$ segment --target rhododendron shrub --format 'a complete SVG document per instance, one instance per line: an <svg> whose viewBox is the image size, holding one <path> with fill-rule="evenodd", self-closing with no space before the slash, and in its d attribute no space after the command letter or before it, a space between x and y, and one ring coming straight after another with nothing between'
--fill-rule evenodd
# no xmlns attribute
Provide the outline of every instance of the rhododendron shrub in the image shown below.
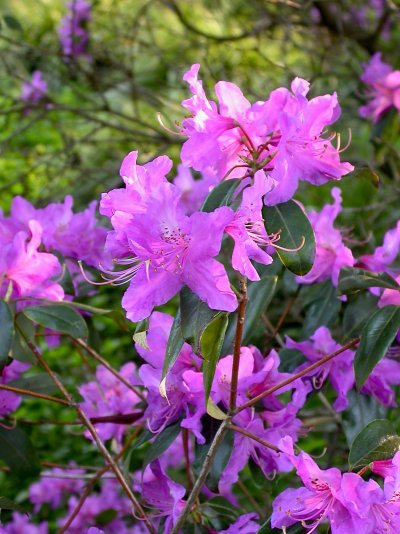
<svg viewBox="0 0 400 534"><path fill-rule="evenodd" d="M144 144L121 156L119 176L98 187L99 197L82 207L70 192L60 201L37 204L18 194L0 214L0 477L7 476L0 499L0 533L171 534L191 533L263 534L271 532L396 533L400 530L400 438L398 424L398 388L400 381L400 223L398 210L393 210L389 227L348 215L366 208L354 204L348 193L362 174L375 183L375 171L350 155L340 146L342 130L347 128L347 115L341 116L341 87L331 93L296 75L286 85L265 87L255 98L230 81L217 81L213 96L202 80L197 62L182 73L182 85L187 92L175 121L175 130L165 127L165 135L175 135L175 152L151 154ZM395 71L376 53L365 66L360 80L369 85L368 102L359 112L385 130L383 120L399 108ZM90 3L72 0L59 29L63 68L91 69L88 54ZM23 118L54 105L40 71L36 71L19 96ZM379 1L349 12L342 22L355 18L367 27L370 12L386 13ZM320 21L329 11L315 9ZM113 117L123 118L123 109Z"/></svg>

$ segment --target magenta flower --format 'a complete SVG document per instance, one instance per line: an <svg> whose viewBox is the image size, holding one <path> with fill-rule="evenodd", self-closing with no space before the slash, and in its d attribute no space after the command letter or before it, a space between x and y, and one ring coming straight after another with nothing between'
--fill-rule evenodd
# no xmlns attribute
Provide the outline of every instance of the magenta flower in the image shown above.
<svg viewBox="0 0 400 534"><path fill-rule="evenodd" d="M183 413L185 416L180 423L182 427L190 430L196 437L199 443L204 443L205 440L201 433L201 417L205 414L204 389L202 375L199 371L201 367L201 360L193 352L189 344L184 344L174 365L167 376L165 386L167 398L162 397L159 390L168 338L173 321L172 317L166 314L158 312L153 312L150 318L147 336L148 350L136 344L136 348L146 363L140 367L139 374L148 391L147 406L144 417L150 430L156 433L161 431L166 426L177 420Z"/></svg>
<svg viewBox="0 0 400 534"><path fill-rule="evenodd" d="M67 471L65 469L55 468L45 473L39 481L32 484L29 489L29 498L34 507L35 514L37 513L42 505L46 503L50 505L52 508L57 509L61 505L63 498L72 494L80 494L80 493L84 487L84 482L78 478L74 479L63 478L64 474L75 475L81 475L85 472L80 469L71 469ZM47 477L46 475L52 475Z"/></svg>
<svg viewBox="0 0 400 534"><path fill-rule="evenodd" d="M205 199L209 193L218 182L218 178L213 174L210 173L202 175L199 179L194 179L191 170L187 167L181 164L177 166L178 172L173 181L174 185L181 191L181 196L180 203L186 215L189 215L200 209Z"/></svg>
<svg viewBox="0 0 400 534"><path fill-rule="evenodd" d="M390 267L396 259L400 250L400 221L398 221L395 227L386 232L383 240L383 244L374 250L373 254L361 256L358 261L361 265L363 267L377 273L382 272L387 272L393 276L396 276L396 271L390 268Z"/></svg>
<svg viewBox="0 0 400 534"><path fill-rule="evenodd" d="M11 210L11 220L25 228L31 219L38 221L43 229L42 239L44 247L47 252L55 251L60 252L63 256L83 261L87 264L97 268L100 263L107 265L109 261L108 257L104 252L104 248L107 230L97 224L95 215L96 207L96 201L91 202L83 212L73 213L73 196L67 195L62 203L50 203L45 208L37 209L24 199L18 196L13 199Z"/></svg>
<svg viewBox="0 0 400 534"><path fill-rule="evenodd" d="M308 454L301 452L298 456L294 455L292 439L288 437L281 440L280 447L285 453L295 468L304 485L305 486L297 489L289 488L283 491L272 503L273 509L271 520L271 526L277 528L289 527L299 521L310 533L314 532L322 521L329 520L332 534L343 534L349 532L358 532L357 526L362 525L362 520L356 508L362 498L354 499L357 494L358 487L366 484L360 476L351 473L343 474L336 468L321 470ZM341 494L342 483L347 481L347 485L352 492L354 509L350 509L342 503L346 501ZM372 534L373 531L360 531Z"/></svg>
<svg viewBox="0 0 400 534"><path fill-rule="evenodd" d="M173 297L185 284L213 309L232 311L237 307L236 297L230 287L230 283L223 265L214 259L220 249L224 230L234 214L230 208L222 207L211 213L196 212L189 217L185 216L179 205L180 194L178 189L172 184L165 182L158 185L147 202L144 213L137 213L129 217L122 229L129 247L130 255L117 261L122 265L127 266L125 270L116 273L108 272L118 282L130 281L130 285L123 297L122 304L127 312L127 318L134 322L141 320L149 316L154 307L165 303Z"/></svg>
<svg viewBox="0 0 400 534"><path fill-rule="evenodd" d="M367 92L370 102L359 109L361 117L371 117L375 123L389 108L394 107L400 111L400 70L395 70L388 64L381 61L381 53L377 52L372 57L369 62L363 65L365 70L361 77L362 81L369 86Z"/></svg>
<svg viewBox="0 0 400 534"><path fill-rule="evenodd" d="M32 76L30 81L23 84L21 93L20 98L25 104L36 105L45 99L47 95L48 91L48 84L43 78L42 72L37 70L33 72ZM28 107L25 111L29 113L32 109Z"/></svg>
<svg viewBox="0 0 400 534"><path fill-rule="evenodd" d="M168 517L162 530L167 534L170 532L185 504L184 498L186 491L184 487L170 479L161 468L160 462L156 460L149 465L146 469L143 476L142 490L142 494L147 506L157 509L160 517L164 516Z"/></svg>
<svg viewBox="0 0 400 534"><path fill-rule="evenodd" d="M140 398L130 389L115 376L103 366L99 365L96 369L96 381L90 382L82 385L78 389L84 400L81 406L85 413L90 417L130 414L138 412L138 420L141 412L137 410L136 405L140 402ZM124 433L129 429L128 425L109 422L99 423L95 425L101 439L106 440L114 438L121 443ZM119 372L126 381L133 385L140 383L135 375L136 370L133 363L127 363L121 368ZM86 434L89 439L91 434Z"/></svg>
<svg viewBox="0 0 400 534"><path fill-rule="evenodd" d="M271 205L290 200L297 188L299 178L315 185L321 185L330 180L337 180L354 169L350 163L341 163L339 147L334 147L331 142L333 136L326 138L322 136L327 126L336 121L340 115L340 107L338 103L336 94L320 96L308 101L306 97L309 90L309 83L297 77L292 83L291 87L293 94L286 104L278 118L279 131L279 140L276 145L277 157L272 161L273 167L270 175L276 182L275 188L266 198L266 203Z"/></svg>
<svg viewBox="0 0 400 534"><path fill-rule="evenodd" d="M254 177L254 184L244 189L241 205L234 215L233 220L225 227L225 232L233 238L234 242L234 246L232 256L232 264L233 268L251 280L256 281L260 279L259 275L250 261L251 259L268 266L273 260L271 256L264 250L259 247L265 247L273 243L274 239L269 237L265 230L264 222L261 211L263 204L263 197L272 189L272 181L265 175L264 171L258 171Z"/></svg>
<svg viewBox="0 0 400 534"><path fill-rule="evenodd" d="M46 522L42 522L39 524L35 524L31 523L30 518L27 514L23 514L15 512L13 512L12 517L12 521L8 523L1 525L1 533L4 534L48 534L48 526Z"/></svg>
<svg viewBox="0 0 400 534"><path fill-rule="evenodd" d="M333 226L334 222L341 210L341 191L337 188L332 188L332 195L335 202L331 205L325 205L319 213L312 210L308 215L311 223L313 227L316 239L316 255L312 269L305 276L296 276L296 281L299 283L309 284L322 281L331 278L333 285L337 286L338 282L339 273L342 268L346 266L354 266L355 260L350 249L344 245L342 236L340 231Z"/></svg>
<svg viewBox="0 0 400 534"><path fill-rule="evenodd" d="M61 286L52 279L61 275L61 266L55 255L39 251L42 237L42 227L37 221L31 220L28 224L27 231L17 231L10 241L3 242L0 236L1 253L0 258L0 296L4 296L11 285L11 298L23 297L44 298L58 301L63 300L64 292Z"/></svg>
<svg viewBox="0 0 400 534"><path fill-rule="evenodd" d="M87 24L91 17L90 13L92 5L84 0L72 0L67 5L69 13L62 19L59 30L59 37L63 53L65 57L75 60L80 56L90 57L87 54L87 50L89 42L89 35L86 28Z"/></svg>
<svg viewBox="0 0 400 534"><path fill-rule="evenodd" d="M241 516L226 530L218 531L218 534L255 534L259 531L260 527L259 523L254 520L258 520L257 514L253 513L248 513ZM217 531L209 531L213 534L217 534Z"/></svg>
<svg viewBox="0 0 400 534"><path fill-rule="evenodd" d="M355 381L353 368L354 352L346 349L343 353L312 371L307 376L311 378L315 387L321 387L325 380L329 376L331 382L338 395L333 405L336 411L342 411L347 407L348 403L347 395L349 391L354 385ZM334 341L327 327L322 326L316 330L311 337L311 341L296 342L287 336L286 343L287 348L300 350L309 361L305 364L301 365L295 372L300 370L328 355L340 348L342 346Z"/></svg>
<svg viewBox="0 0 400 534"><path fill-rule="evenodd" d="M30 367L31 365L14 360L3 368L0 373L0 384L6 384L20 378L22 373ZM0 416L3 416L15 411L21 403L21 397L15 393L3 390L0 390Z"/></svg>

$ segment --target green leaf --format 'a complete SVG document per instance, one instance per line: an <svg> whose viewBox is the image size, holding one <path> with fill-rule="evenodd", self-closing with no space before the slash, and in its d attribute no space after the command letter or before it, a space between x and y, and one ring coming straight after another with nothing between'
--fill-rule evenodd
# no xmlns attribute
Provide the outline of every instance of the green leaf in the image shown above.
<svg viewBox="0 0 400 534"><path fill-rule="evenodd" d="M350 298L345 308L342 324L345 338L347 340L359 336L364 325L369 318L377 309L377 298L369 292L362 292Z"/></svg>
<svg viewBox="0 0 400 534"><path fill-rule="evenodd" d="M372 287L381 287L391 289L396 289L400 291L400 285L390 276L386 273L375 273L359 268L345 267L340 271L338 288L340 292L345 294L355 292L361 289L364 289Z"/></svg>
<svg viewBox="0 0 400 534"><path fill-rule="evenodd" d="M200 340L203 333L208 324L212 322L216 316L222 312L211 310L206 303L199 299L188 287L184 287L180 293L180 307L181 311L180 315L181 319L181 330L184 340L188 342L192 346L194 353L199 355L201 353Z"/></svg>
<svg viewBox="0 0 400 534"><path fill-rule="evenodd" d="M20 23L16 18L11 15L7 15L9 14L3 16L3 19L6 24L11 30L18 31L22 31L23 28L22 27Z"/></svg>
<svg viewBox="0 0 400 534"><path fill-rule="evenodd" d="M205 328L200 338L200 344L201 354L203 358L203 364L202 368L203 372L203 378L205 393L205 399L206 405L209 398L210 393L213 380L218 360L221 353L222 346L228 324L228 313L222 313L213 319Z"/></svg>
<svg viewBox="0 0 400 534"><path fill-rule="evenodd" d="M0 366L5 363L9 355L9 353L12 347L14 336L14 321L12 312L8 304L4 301L0 301Z"/></svg>
<svg viewBox="0 0 400 534"><path fill-rule="evenodd" d="M223 181L214 188L208 195L205 200L201 209L201 211L206 212L211 212L219 207L229 205L232 199L234 193L238 186L241 181L240 179L229 179Z"/></svg>
<svg viewBox="0 0 400 534"><path fill-rule="evenodd" d="M109 508L102 511L98 514L95 517L95 521L96 525L102 525L100 526L106 525L116 518L118 514L116 510L112 508Z"/></svg>
<svg viewBox="0 0 400 534"><path fill-rule="evenodd" d="M12 472L20 476L25 476L37 472L40 468L36 454L32 444L27 434L17 427L10 430L0 427L0 457L10 468Z"/></svg>
<svg viewBox="0 0 400 534"><path fill-rule="evenodd" d="M164 361L163 366L160 389L160 393L165 397L166 395L165 390L165 378L170 370L173 366L181 350L185 340L184 340L181 329L181 312L179 307L175 316L168 339L167 344L165 357ZM163 389L161 385L164 384Z"/></svg>
<svg viewBox="0 0 400 534"><path fill-rule="evenodd" d="M349 457L349 464L351 469L360 468L376 460L385 460L393 457L396 452L400 450L400 438L397 434L391 422L384 419L378 419L369 423L355 438L351 446Z"/></svg>
<svg viewBox="0 0 400 534"><path fill-rule="evenodd" d="M8 383L11 386L16 387L38 393L49 394L57 390L57 388L50 376L45 373L39 373L33 376L19 378Z"/></svg>
<svg viewBox="0 0 400 534"><path fill-rule="evenodd" d="M283 373L292 373L300 364L304 363L305 359L303 353L296 349L292 349L284 348L279 351L280 364L279 367L279 371Z"/></svg>
<svg viewBox="0 0 400 534"><path fill-rule="evenodd" d="M330 280L316 285L312 288L313 299L309 298L306 307L306 316L303 325L303 336L308 337L314 333L317 328L321 326L331 326L336 319L340 311L341 305L341 301L337 298L335 289Z"/></svg>
<svg viewBox="0 0 400 534"><path fill-rule="evenodd" d="M208 415L217 420L224 420L228 418L228 415L221 410L214 402L211 397L209 397L206 404L206 410Z"/></svg>
<svg viewBox="0 0 400 534"><path fill-rule="evenodd" d="M150 463L161 456L163 452L165 452L178 436L182 430L180 425L181 419L173 424L167 427L161 432L157 436L154 441L146 452L143 461L143 469Z"/></svg>
<svg viewBox="0 0 400 534"><path fill-rule="evenodd" d="M12 358L22 362L36 364L37 362L36 357L21 334L19 330L21 330L26 338L31 341L33 341L35 332L35 326L32 321L22 314L17 314L15 317L15 324L16 328L14 333L14 337L10 355Z"/></svg>
<svg viewBox="0 0 400 534"><path fill-rule="evenodd" d="M367 424L376 419L381 419L385 417L388 411L388 408L383 406L372 397L358 393L353 389L348 392L348 396L349 404L346 410L342 414L342 425L348 446L350 447L355 437Z"/></svg>
<svg viewBox="0 0 400 534"><path fill-rule="evenodd" d="M22 507L13 501L4 496L0 496L0 510L9 510L16 511L22 513L27 514L26 510Z"/></svg>
<svg viewBox="0 0 400 534"><path fill-rule="evenodd" d="M150 350L147 341L147 331L149 327L149 319L145 319L137 323L133 337L133 341L139 345L141 347L146 350Z"/></svg>
<svg viewBox="0 0 400 534"><path fill-rule="evenodd" d="M113 313L114 310L102 308L97 307L82 303L74 301L63 301L62 304L74 308L91 313L94 315L105 315Z"/></svg>
<svg viewBox="0 0 400 534"><path fill-rule="evenodd" d="M268 519L261 527L256 534L282 534L282 530L279 528L271 528L271 518ZM304 534L305 530L300 522L285 528L286 534Z"/></svg>
<svg viewBox="0 0 400 534"><path fill-rule="evenodd" d="M247 303L242 342L243 345L247 344L251 339L254 333L255 328L260 321L260 316L267 308L275 294L278 277L275 275L263 275L259 281L249 283L247 293L248 303ZM230 316L229 324L222 350L222 354L232 353L233 348L233 344L236 328L236 314Z"/></svg>
<svg viewBox="0 0 400 534"><path fill-rule="evenodd" d="M44 327L67 334L75 338L86 338L88 335L87 325L82 317L78 312L63 304L53 304L55 305L34 306L28 307L23 310L24 315L33 321Z"/></svg>
<svg viewBox="0 0 400 534"><path fill-rule="evenodd" d="M395 338L400 326L400 306L387 306L376 311L369 320L364 327L361 334L361 340L355 355L354 364L355 377L357 386L360 389L365 382L376 365L384 356Z"/></svg>
<svg viewBox="0 0 400 534"><path fill-rule="evenodd" d="M307 273L311 270L315 256L315 236L311 224L303 210L296 202L291 200L285 203L270 207L264 206L262 211L266 229L269 234L273 234L281 232L279 241L276 244L287 249L296 249L301 245L304 239L304 244L299 250L291 252L277 249L277 253L282 263L292 272L298 275L303 275Z"/></svg>
<svg viewBox="0 0 400 534"><path fill-rule="evenodd" d="M234 437L233 432L227 432L216 454L209 474L206 481L206 485L213 491L218 491L218 485L221 475L227 464L232 453ZM193 464L193 468L196 475L199 473L209 450L212 438L215 434L213 431L213 435L209 437L206 444L200 445L196 444L195 449L195 460ZM214 429L216 431L218 427Z"/></svg>

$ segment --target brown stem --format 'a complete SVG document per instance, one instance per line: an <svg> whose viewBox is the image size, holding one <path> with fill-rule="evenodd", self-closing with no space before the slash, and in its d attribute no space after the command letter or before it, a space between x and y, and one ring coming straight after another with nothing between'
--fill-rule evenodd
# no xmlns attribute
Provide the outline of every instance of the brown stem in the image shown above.
<svg viewBox="0 0 400 534"><path fill-rule="evenodd" d="M234 413L237 413L247 408L252 406L260 400L269 395L277 391L283 387L289 384L307 374L311 371L319 367L325 363L329 361L336 356L358 344L360 340L358 338L349 342L334 352L326 356L317 362L313 364L293 375L289 378L279 383L263 392L235 409Z"/></svg>
<svg viewBox="0 0 400 534"><path fill-rule="evenodd" d="M115 414L107 416L103 416L93 417L90 418L91 423L95 424L102 423L107 423L124 424L128 425L138 420L143 414L143 412L139 411L134 413L122 414Z"/></svg>
<svg viewBox="0 0 400 534"><path fill-rule="evenodd" d="M229 424L228 427L229 428L250 438L264 446L276 452L281 452L279 448L276 446L262 439L242 428L238 426L233 424Z"/></svg>
<svg viewBox="0 0 400 534"><path fill-rule="evenodd" d="M246 279L243 275L240 279L241 296L240 297L238 309L237 322L235 337L231 379L230 394L230 412L234 411L236 407L237 394L238 378L240 359L241 344L242 340L244 326L246 306L247 304L247 286Z"/></svg>
<svg viewBox="0 0 400 534"><path fill-rule="evenodd" d="M65 406L70 406L70 403L68 401L51 396L28 390L4 384L0 384L0 390L4 390L18 394L23 395L34 397L42 400L46 400L54 402L61 404Z"/></svg>
<svg viewBox="0 0 400 534"><path fill-rule="evenodd" d="M133 493L120 468L114 460L98 435L94 426L78 404L75 403L73 398L58 377L53 372L37 348L25 335L23 331L19 329L20 332L30 349L69 403L70 405L74 407L78 416L82 423L88 430L95 442L99 450L115 474L121 486L135 508L138 512L150 533L155 534L155 530L145 512Z"/></svg>
<svg viewBox="0 0 400 534"><path fill-rule="evenodd" d="M86 352L105 367L115 376L127 387L132 391L142 400L146 400L144 395L141 391L136 388L131 384L117 371L100 355L96 352L93 348L86 344L84 340L80 338L76 339L75 338L71 338L74 343L85 349Z"/></svg>
<svg viewBox="0 0 400 534"><path fill-rule="evenodd" d="M216 454L221 444L228 429L228 425L230 420L229 418L222 422L209 448L200 473L181 513L170 534L179 534L188 514L189 514L204 484L210 470Z"/></svg>
<svg viewBox="0 0 400 534"><path fill-rule="evenodd" d="M56 534L63 534L68 531L69 528L76 517L79 513L84 503L88 497L94 485L102 476L105 472L111 468L111 464L107 464L96 473L88 482L76 506L68 518L66 522ZM143 427L140 426L135 429L135 430L129 438L123 448L115 455L114 460L116 462L121 458L126 451L129 446L136 437Z"/></svg>
<svg viewBox="0 0 400 534"><path fill-rule="evenodd" d="M191 466L189 454L189 434L188 429L184 428L182 430L182 434L183 448L185 460L185 467L188 486L187 484L187 491L189 492L192 490L193 486L193 479L191 470Z"/></svg>

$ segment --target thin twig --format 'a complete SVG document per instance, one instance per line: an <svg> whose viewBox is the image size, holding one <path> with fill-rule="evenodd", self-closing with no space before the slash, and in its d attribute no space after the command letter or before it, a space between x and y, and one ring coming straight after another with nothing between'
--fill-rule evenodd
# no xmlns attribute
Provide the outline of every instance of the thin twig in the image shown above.
<svg viewBox="0 0 400 534"><path fill-rule="evenodd" d="M88 430L95 442L99 450L110 466L124 491L141 517L147 528L151 534L155 534L155 530L148 517L133 493L120 468L114 460L98 435L94 426L78 404L75 403L73 398L61 381L57 375L55 375L37 348L25 335L23 331L19 329L20 332L27 344L43 367L69 403L70 405L74 407L79 418L83 424Z"/></svg>
<svg viewBox="0 0 400 534"><path fill-rule="evenodd" d="M238 309L236 330L235 337L231 379L230 394L230 413L236 408L237 392L240 358L241 344L243 335L245 316L247 301L247 286L246 279L243 275L240 279L240 287L241 289Z"/></svg>
<svg viewBox="0 0 400 534"><path fill-rule="evenodd" d="M170 534L178 534L185 522L187 516L190 512L204 484L210 470L216 454L221 444L228 429L228 425L230 420L229 418L222 422L209 448L200 473L182 511L175 524Z"/></svg>
<svg viewBox="0 0 400 534"><path fill-rule="evenodd" d="M243 410L254 405L260 400L269 395L277 391L285 386L306 375L311 371L319 367L325 363L329 361L336 356L358 344L360 340L358 338L349 342L334 352L326 356L317 362L313 364L293 375L289 378L281 382L270 388L253 398L248 401L237 408L234 413L238 413Z"/></svg>
<svg viewBox="0 0 400 534"><path fill-rule="evenodd" d="M62 534L66 532L69 528L76 517L79 513L84 503L90 494L91 491L96 482L102 477L105 472L111 468L111 464L107 464L102 468L91 478L87 484L85 489L82 494L76 506L68 518L66 522L58 532L57 534ZM135 430L129 438L126 443L116 456L113 458L116 463L123 455L126 451L129 446L136 437L143 427L139 426Z"/></svg>
<svg viewBox="0 0 400 534"><path fill-rule="evenodd" d="M182 436L183 448L185 460L185 467L188 486L187 484L187 491L189 492L192 490L193 486L193 479L191 469L191 464L189 454L189 434L188 429L184 428L182 430Z"/></svg>
<svg viewBox="0 0 400 534"><path fill-rule="evenodd" d="M43 400L51 401L66 406L70 406L70 403L68 401L44 394L12 386L5 384L0 384L0 390L3 390L15 393L17 394L29 396Z"/></svg>
<svg viewBox="0 0 400 534"><path fill-rule="evenodd" d="M141 391L136 388L131 384L117 371L99 354L91 347L86 344L84 340L80 338L76 339L75 338L71 338L74 343L85 349L86 352L105 367L115 376L127 387L132 391L142 400L146 400L144 395Z"/></svg>
<svg viewBox="0 0 400 534"><path fill-rule="evenodd" d="M236 425L232 424L229 424L229 428L248 437L262 445L278 453L281 452L279 448L271 443L267 442L261 438Z"/></svg>

